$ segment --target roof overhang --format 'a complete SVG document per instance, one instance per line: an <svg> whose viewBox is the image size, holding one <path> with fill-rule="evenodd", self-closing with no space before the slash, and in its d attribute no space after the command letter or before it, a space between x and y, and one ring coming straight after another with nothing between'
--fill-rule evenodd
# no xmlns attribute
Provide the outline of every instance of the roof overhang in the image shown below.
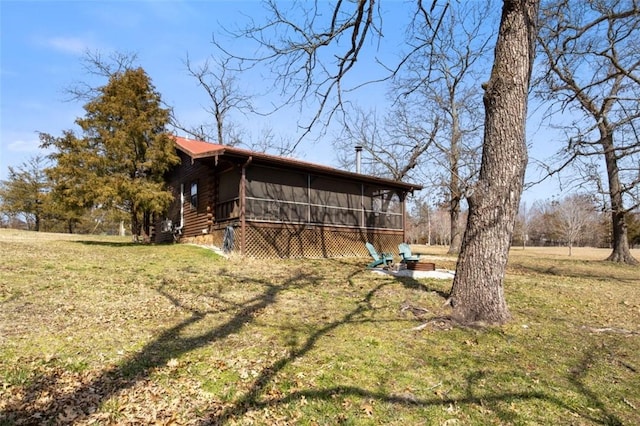
<svg viewBox="0 0 640 426"><path fill-rule="evenodd" d="M424 188L420 185L391 180L368 175L345 171L339 169L286 157L273 155L239 148L179 137L174 137L177 149L188 155L192 160L225 157L230 159L234 158L243 163L251 157L253 164L262 164L310 172L327 176L335 176L366 183L400 189L406 192L413 192Z"/></svg>

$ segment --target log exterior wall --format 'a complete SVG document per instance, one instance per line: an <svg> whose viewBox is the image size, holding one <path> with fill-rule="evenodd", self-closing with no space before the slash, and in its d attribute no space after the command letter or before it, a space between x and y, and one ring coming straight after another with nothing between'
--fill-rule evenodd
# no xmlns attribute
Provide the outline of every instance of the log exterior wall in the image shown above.
<svg viewBox="0 0 640 426"><path fill-rule="evenodd" d="M174 197L174 201L165 215L157 218L155 229L155 242L169 242L174 240L174 233L178 239L185 236L192 237L209 233L215 220L215 210L218 193L217 177L214 168L206 162L194 161L185 153L178 151L182 163L171 172L168 178L168 185ZM161 222L167 219L171 220L175 233L160 231L162 227ZM192 184L197 185L197 193L195 197L195 206L192 202ZM181 217L180 211L181 188L183 192L182 219L183 225L180 229Z"/></svg>

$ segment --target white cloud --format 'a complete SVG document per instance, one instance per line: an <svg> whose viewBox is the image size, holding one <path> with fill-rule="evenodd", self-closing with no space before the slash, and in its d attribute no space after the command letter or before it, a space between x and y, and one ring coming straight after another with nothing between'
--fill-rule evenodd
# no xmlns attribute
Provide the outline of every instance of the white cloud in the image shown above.
<svg viewBox="0 0 640 426"><path fill-rule="evenodd" d="M17 139L12 141L8 143L7 148L8 151L18 153L24 153L35 152L40 151L40 141L38 137L34 137L33 139Z"/></svg>
<svg viewBox="0 0 640 426"><path fill-rule="evenodd" d="M91 43L84 39L76 37L66 37L60 36L47 39L45 44L56 50L64 53L75 54L82 54L90 48Z"/></svg>

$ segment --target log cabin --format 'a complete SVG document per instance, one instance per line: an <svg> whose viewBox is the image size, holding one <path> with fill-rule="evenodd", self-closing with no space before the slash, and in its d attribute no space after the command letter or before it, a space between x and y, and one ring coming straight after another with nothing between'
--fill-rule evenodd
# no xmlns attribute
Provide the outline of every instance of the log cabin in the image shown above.
<svg viewBox="0 0 640 426"><path fill-rule="evenodd" d="M182 161L165 176L174 196L174 201L164 216L156 217L153 239L156 243L174 241L219 246L227 252L255 258L289 258L352 257L369 256L364 243L371 242L378 250L395 252L398 244L405 241L406 195L423 188L419 185L395 181L333 168L295 159L179 137L175 137L176 151Z"/></svg>

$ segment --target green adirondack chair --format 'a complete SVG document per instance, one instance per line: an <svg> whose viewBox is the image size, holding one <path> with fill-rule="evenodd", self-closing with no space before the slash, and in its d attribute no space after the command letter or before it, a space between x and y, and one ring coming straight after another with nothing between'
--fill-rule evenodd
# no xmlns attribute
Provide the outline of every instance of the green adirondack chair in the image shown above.
<svg viewBox="0 0 640 426"><path fill-rule="evenodd" d="M416 262L420 260L420 256L419 254L415 255L412 254L411 249L409 245L405 243L402 243L398 245L398 248L401 259L401 262L405 263L408 262Z"/></svg>
<svg viewBox="0 0 640 426"><path fill-rule="evenodd" d="M365 245L370 254L373 259L374 260L367 265L368 269L374 268L381 265L385 266L394 261L393 254L387 253L383 253L381 254L377 252L375 248L372 244L367 242Z"/></svg>

